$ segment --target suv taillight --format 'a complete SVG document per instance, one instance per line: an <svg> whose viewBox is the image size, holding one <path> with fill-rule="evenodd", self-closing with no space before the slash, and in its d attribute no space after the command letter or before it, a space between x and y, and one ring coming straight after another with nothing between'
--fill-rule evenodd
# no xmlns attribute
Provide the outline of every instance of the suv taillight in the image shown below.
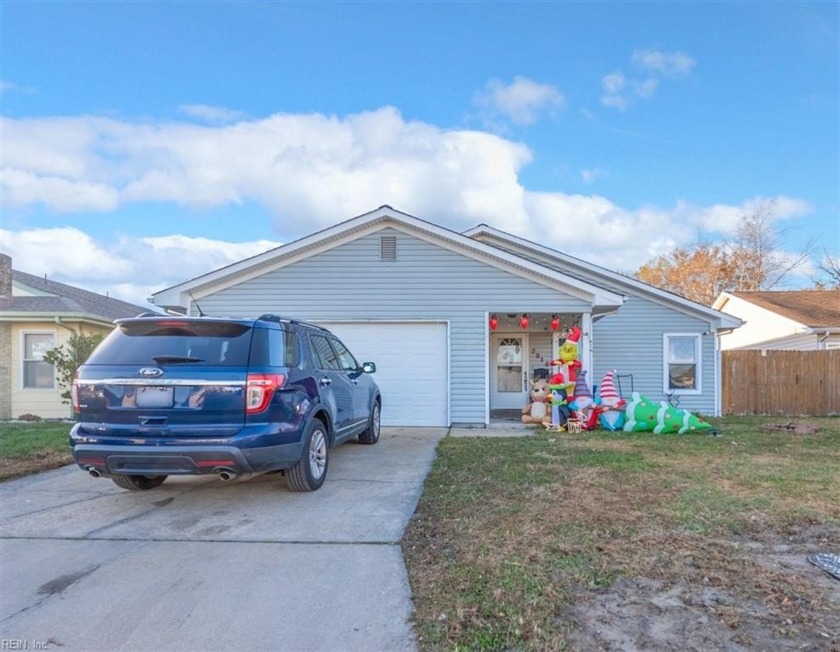
<svg viewBox="0 0 840 652"><path fill-rule="evenodd" d="M246 395L246 412L250 414L262 412L267 408L272 398L275 391L283 386L286 378L284 374L248 374L247 378Z"/></svg>
<svg viewBox="0 0 840 652"><path fill-rule="evenodd" d="M73 412L77 414L81 412L79 401L78 391L78 380L77 376L74 376L71 387L71 394L72 406Z"/></svg>

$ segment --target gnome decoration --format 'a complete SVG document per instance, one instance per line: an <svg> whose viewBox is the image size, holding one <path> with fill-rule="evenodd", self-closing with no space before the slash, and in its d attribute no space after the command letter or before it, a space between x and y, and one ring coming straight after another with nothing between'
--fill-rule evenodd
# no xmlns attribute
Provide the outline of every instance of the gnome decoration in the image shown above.
<svg viewBox="0 0 840 652"><path fill-rule="evenodd" d="M625 423L625 414L624 407L626 403L620 396L616 390L614 383L615 370L611 370L606 373L598 390L600 404L599 408L600 414L600 423L606 430L613 431L621 430Z"/></svg>
<svg viewBox="0 0 840 652"><path fill-rule="evenodd" d="M574 386L574 394L572 402L569 403L569 408L572 410L575 417L580 423L583 429L588 430L594 428L597 422L599 410L595 403L592 393L586 379L587 371L583 370L580 374Z"/></svg>

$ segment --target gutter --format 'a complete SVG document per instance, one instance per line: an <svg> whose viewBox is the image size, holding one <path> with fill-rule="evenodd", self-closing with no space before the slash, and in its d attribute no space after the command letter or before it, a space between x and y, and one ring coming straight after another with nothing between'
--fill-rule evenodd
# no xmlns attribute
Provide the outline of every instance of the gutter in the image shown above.
<svg viewBox="0 0 840 652"><path fill-rule="evenodd" d="M54 318L54 322L58 325L69 331L74 335L78 335L77 331L63 322L60 316L56 315Z"/></svg>
<svg viewBox="0 0 840 652"><path fill-rule="evenodd" d="M28 313L24 312L18 312L12 313L4 311L0 313L0 321L9 322L45 322L56 323L68 328L65 323L60 320L88 323L110 327L113 327L113 321L99 318L83 313L68 313L61 315L57 315L53 312Z"/></svg>

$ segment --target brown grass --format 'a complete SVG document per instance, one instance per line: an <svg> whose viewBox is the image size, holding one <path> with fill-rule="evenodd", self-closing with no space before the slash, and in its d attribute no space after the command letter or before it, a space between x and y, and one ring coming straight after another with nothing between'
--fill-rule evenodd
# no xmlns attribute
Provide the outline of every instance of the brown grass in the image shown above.
<svg viewBox="0 0 840 652"><path fill-rule="evenodd" d="M828 420L827 431L806 441L759 433L750 425L717 439L700 436L668 439L645 436L588 435L561 439L544 435L534 440L505 440L496 451L477 440L445 440L403 544L417 607L416 621L424 649L561 649L583 645L575 633L592 613L579 610L615 586L625 593L634 586L618 578L638 578L637 593L656 590L644 604L655 612L669 590L677 591L686 618L709 617L722 629L715 640L722 646L746 641L775 647L783 639L805 647L826 645L825 632L840 632L840 603L832 600L820 572L804 564L806 572L792 571L787 556L801 560L811 551L837 549L840 537L840 422ZM599 628L616 615L614 606L599 613ZM624 593L620 605L635 600ZM656 639L646 645L657 650Z"/></svg>

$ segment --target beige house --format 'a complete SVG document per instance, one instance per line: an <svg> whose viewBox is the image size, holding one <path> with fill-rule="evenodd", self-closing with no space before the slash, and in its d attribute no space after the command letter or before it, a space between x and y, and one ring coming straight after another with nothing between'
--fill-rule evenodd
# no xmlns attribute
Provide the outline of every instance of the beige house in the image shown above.
<svg viewBox="0 0 840 652"><path fill-rule="evenodd" d="M149 309L27 273L12 269L12 259L4 254L0 254L0 419L8 419L30 414L45 418L62 418L70 416L70 406L63 401L53 365L42 360L45 352L68 341L72 334L107 333L112 329L114 319L135 316Z"/></svg>
<svg viewBox="0 0 840 652"><path fill-rule="evenodd" d="M713 305L714 309L737 317L744 321L743 326L720 337L722 349L809 350L840 349L840 290L809 291L722 292Z"/></svg>

